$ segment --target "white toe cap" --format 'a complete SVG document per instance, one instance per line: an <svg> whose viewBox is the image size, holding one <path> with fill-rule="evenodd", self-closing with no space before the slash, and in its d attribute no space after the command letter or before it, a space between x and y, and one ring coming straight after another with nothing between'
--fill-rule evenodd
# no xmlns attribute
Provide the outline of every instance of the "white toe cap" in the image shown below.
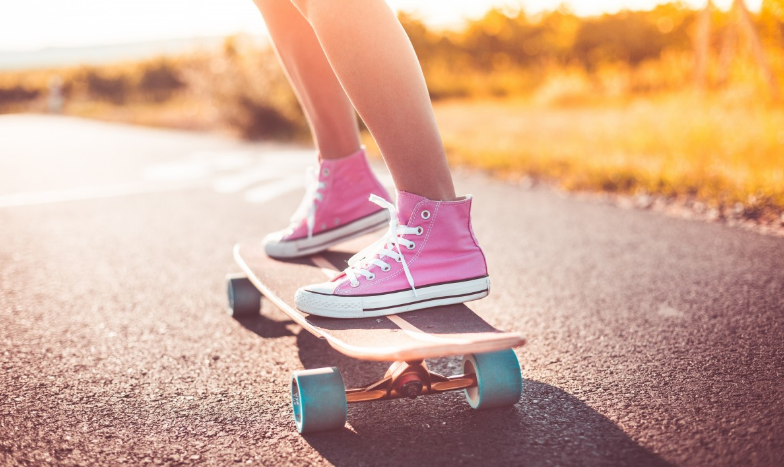
<svg viewBox="0 0 784 467"><path fill-rule="evenodd" d="M286 242L282 240L286 232L284 231L279 231L268 234L264 239L262 243L268 256L282 258L296 256L298 252L296 245L292 242Z"/></svg>
<svg viewBox="0 0 784 467"><path fill-rule="evenodd" d="M300 288L299 291L316 293L319 294L333 295L335 290L339 284L339 282L326 282L322 283L314 284Z"/></svg>

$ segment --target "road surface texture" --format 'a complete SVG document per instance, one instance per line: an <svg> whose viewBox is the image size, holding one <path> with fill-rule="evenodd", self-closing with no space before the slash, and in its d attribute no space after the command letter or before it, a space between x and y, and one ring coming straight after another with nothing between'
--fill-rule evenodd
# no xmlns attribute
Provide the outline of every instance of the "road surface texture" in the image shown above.
<svg viewBox="0 0 784 467"><path fill-rule="evenodd" d="M529 343L516 351L523 367L524 396L515 407L479 412L470 409L461 393L349 406L349 422L342 431L301 436L295 430L290 407L289 374L298 369L338 365L348 385L361 384L382 374L386 365L348 359L302 330L266 301L261 316L240 321L227 316L223 275L238 270L231 257L232 244L284 226L302 197L303 167L312 162L313 151L267 144L247 144L217 136L130 127L75 119L37 116L0 116L0 464L94 464L421 465L490 465L781 466L784 454L784 239L571 198L549 189L521 187L458 171L458 190L475 194L474 226L487 255L493 283L491 296L471 306L497 328L522 332ZM459 372L459 357L430 361L436 372Z"/></svg>

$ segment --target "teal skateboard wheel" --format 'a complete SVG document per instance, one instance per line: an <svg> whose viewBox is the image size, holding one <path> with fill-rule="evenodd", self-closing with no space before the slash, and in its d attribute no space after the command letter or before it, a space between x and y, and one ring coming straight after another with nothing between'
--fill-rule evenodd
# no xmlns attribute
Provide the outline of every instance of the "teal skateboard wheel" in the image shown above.
<svg viewBox="0 0 784 467"><path fill-rule="evenodd" d="M463 374L476 374L477 386L464 390L466 398L471 407L475 409L487 409L514 405L519 401L522 394L522 382L521 369L515 353L512 349L486 353L468 354L463 357Z"/></svg>
<svg viewBox="0 0 784 467"><path fill-rule="evenodd" d="M296 427L299 433L304 434L343 428L347 419L347 402L344 383L341 375L336 367L295 371L292 375L291 387L292 403Z"/></svg>
<svg viewBox="0 0 784 467"><path fill-rule="evenodd" d="M259 314L261 306L260 302L262 295L251 281L243 275L227 275L227 290L229 306L228 312L231 316L238 317Z"/></svg>

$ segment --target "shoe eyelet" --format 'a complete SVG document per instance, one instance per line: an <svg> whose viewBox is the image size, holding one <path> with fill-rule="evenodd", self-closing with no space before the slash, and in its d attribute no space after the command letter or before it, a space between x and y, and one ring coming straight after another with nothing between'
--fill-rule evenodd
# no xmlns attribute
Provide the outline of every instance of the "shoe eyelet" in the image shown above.
<svg viewBox="0 0 784 467"><path fill-rule="evenodd" d="M322 171L322 176L327 177L330 175L330 170L327 168L323 168Z"/></svg>
<svg viewBox="0 0 784 467"><path fill-rule="evenodd" d="M398 257L396 260L396 262L401 263L402 263L402 257Z"/></svg>
<svg viewBox="0 0 784 467"><path fill-rule="evenodd" d="M376 278L376 275L371 273L371 275L367 277L367 279L372 281L373 280Z"/></svg>
<svg viewBox="0 0 784 467"><path fill-rule="evenodd" d="M381 271L387 272L391 270L391 266L387 265L386 266L381 268L383 270Z"/></svg>
<svg viewBox="0 0 784 467"><path fill-rule="evenodd" d="M427 210L423 210L420 215L421 215L421 218L426 220L430 218L431 215L429 211Z"/></svg>
<svg viewBox="0 0 784 467"><path fill-rule="evenodd" d="M418 226L417 229L416 235L418 235L418 236L423 234L424 230L421 226Z"/></svg>
<svg viewBox="0 0 784 467"><path fill-rule="evenodd" d="M407 245L407 249L409 250L413 250L416 246L416 244L412 242L412 243Z"/></svg>
<svg viewBox="0 0 784 467"><path fill-rule="evenodd" d="M354 282L356 283L350 283L350 286L353 288L355 288L359 286L360 285L359 282Z"/></svg>
<svg viewBox="0 0 784 467"><path fill-rule="evenodd" d="M326 223L322 223L321 226L321 228L322 230L327 229L327 225Z"/></svg>

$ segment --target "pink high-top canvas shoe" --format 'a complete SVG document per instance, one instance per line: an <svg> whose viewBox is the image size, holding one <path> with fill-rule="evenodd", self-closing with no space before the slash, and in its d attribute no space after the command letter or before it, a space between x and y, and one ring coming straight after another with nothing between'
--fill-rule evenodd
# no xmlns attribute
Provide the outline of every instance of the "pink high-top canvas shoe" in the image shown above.
<svg viewBox="0 0 784 467"><path fill-rule="evenodd" d="M367 202L369 195L374 194L385 200L390 200L388 193L375 176L369 165L363 148L352 155L334 160L321 160L318 168L310 174L311 178L304 199L292 218L288 228L268 235L263 242L267 254L273 257L288 258L309 255L323 250L349 239L384 227L390 218L387 210Z"/></svg>
<svg viewBox="0 0 784 467"><path fill-rule="evenodd" d="M470 195L455 201L435 201L398 190L398 207L379 197L371 196L372 202L387 209L390 213L389 228L381 239L363 250L349 260L349 267L330 281L299 288L295 297L297 307L302 311L315 315L338 318L375 317L430 307L465 302L488 296L490 284L485 258L471 227L470 212L472 199Z"/></svg>

